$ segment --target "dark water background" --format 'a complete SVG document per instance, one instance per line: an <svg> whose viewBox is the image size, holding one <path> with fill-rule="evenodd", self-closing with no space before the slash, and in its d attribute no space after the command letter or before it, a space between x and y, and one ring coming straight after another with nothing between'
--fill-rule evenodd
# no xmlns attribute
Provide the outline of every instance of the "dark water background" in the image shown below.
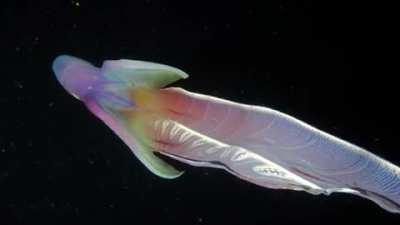
<svg viewBox="0 0 400 225"><path fill-rule="evenodd" d="M191 75L190 79L175 84L190 90L246 103L268 106L293 115L319 128L365 148L400 166L398 91L398 26L393 6L379 2L357 4L342 0L312 1L277 0L259 1L162 1L146 0L121 2L117 1L0 1L0 48L1 52L0 89L0 224L152 224L252 225L257 224L359 224L400 224L400 217L385 211L366 199L344 194L334 194L330 197L310 195L302 192L265 189L242 181L220 170L197 168L175 163L187 172L177 180L163 180L149 173L121 141L103 124L86 110L84 106L66 93L53 77L50 67L53 57L65 53L81 57L99 65L105 59L129 58L160 62L181 68Z"/></svg>

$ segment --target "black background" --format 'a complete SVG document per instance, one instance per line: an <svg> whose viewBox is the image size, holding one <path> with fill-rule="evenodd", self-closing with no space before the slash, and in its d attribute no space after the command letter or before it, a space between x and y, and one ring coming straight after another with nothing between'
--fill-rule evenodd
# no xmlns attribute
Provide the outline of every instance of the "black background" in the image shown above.
<svg viewBox="0 0 400 225"><path fill-rule="evenodd" d="M212 224L355 224L400 224L400 216L386 212L368 200L344 194L334 194L330 197L310 195L302 192L265 189L242 181L220 170L197 168L175 163L187 172L178 180L163 180L148 172L122 142L103 124L86 110L84 106L66 93L57 82L50 68L52 60L59 54L71 54L88 60L98 65L105 59L127 58L160 62L181 68L191 75L189 79L173 84L190 90L250 104L262 105L274 108L299 118L319 128L365 148L395 163L400 165L398 103L398 26L393 6L386 3L352 3L342 0L310 1L279 0L257 1L153 1L84 1L51 0L45 1L1 1L0 138L0 224Z"/></svg>

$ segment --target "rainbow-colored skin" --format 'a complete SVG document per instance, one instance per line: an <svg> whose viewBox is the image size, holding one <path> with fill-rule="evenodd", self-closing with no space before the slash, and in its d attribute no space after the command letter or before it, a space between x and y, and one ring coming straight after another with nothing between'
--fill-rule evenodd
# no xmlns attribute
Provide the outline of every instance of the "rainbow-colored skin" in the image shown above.
<svg viewBox="0 0 400 225"><path fill-rule="evenodd" d="M322 131L286 114L269 108L242 104L192 92L177 88L159 89L179 79L189 77L183 71L165 65L129 60L119 60L105 61L100 69L82 60L69 56L60 56L54 61L53 69L58 79L67 91L84 102L89 109L102 120L123 140L151 172L165 178L176 178L182 173L155 156L154 151L194 166L221 168L242 179L264 187L280 189L302 190L314 194L329 194L333 192L340 192L358 195L369 199L391 212L400 213L400 168L393 164L357 146Z"/></svg>
<svg viewBox="0 0 400 225"><path fill-rule="evenodd" d="M57 57L54 61L52 68L57 78L63 87L72 95L76 98L84 102L88 109L110 127L130 148L140 161L151 171L157 175L164 178L174 178L179 176L183 173L178 171L153 154L153 149L143 142L149 139L143 129L142 124L144 123L143 118L149 114L146 110L146 105L139 106L146 100L142 93L147 92L153 88L159 88L180 79L188 77L188 75L182 71L175 68L164 65L154 63L132 60L113 60L105 61L100 69L87 62L78 58L65 55ZM151 104L156 106L160 104Z"/></svg>

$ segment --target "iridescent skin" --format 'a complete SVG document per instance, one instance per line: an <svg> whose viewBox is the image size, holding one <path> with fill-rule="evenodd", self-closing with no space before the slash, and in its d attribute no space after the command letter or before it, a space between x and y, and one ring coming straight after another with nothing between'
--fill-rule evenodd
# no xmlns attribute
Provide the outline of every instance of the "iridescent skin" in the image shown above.
<svg viewBox="0 0 400 225"><path fill-rule="evenodd" d="M140 90L145 89L159 88L164 86L179 79L186 78L187 74L175 68L164 65L140 61L130 60L113 60L105 61L100 69L87 62L72 56L63 55L56 58L53 63L53 70L57 78L61 84L71 95L84 102L90 111L103 121L125 142L144 165L152 172L164 178L174 178L181 175L182 173L160 159L153 154L153 149L143 143L147 138L141 127L141 118L148 113L144 111L144 107L137 107L136 101L140 102L143 100L131 98Z"/></svg>
<svg viewBox="0 0 400 225"><path fill-rule="evenodd" d="M280 189L303 190L313 194L329 194L333 192L341 192L355 194L372 200L390 212L400 213L400 169L393 164L357 146L322 131L290 116L270 108L241 104L209 96L194 93L177 88L158 89L178 79L188 77L185 73L174 68L162 65L128 60L106 61L101 68L96 68L84 61L72 57L62 56L55 60L53 68L61 84L73 95L82 100L91 111L108 125L131 149L140 160L154 173L165 178L174 178L182 174L151 153L155 151L194 166L221 168L240 178L264 187Z"/></svg>
<svg viewBox="0 0 400 225"><path fill-rule="evenodd" d="M322 131L290 116L275 110L264 107L241 104L205 95L193 93L179 88L169 88L158 91L156 95L163 103L163 118L149 122L147 133L152 132L154 148L159 150L163 154L192 165L199 166L222 168L235 175L245 180L265 187L282 189L303 190L313 194L324 194L328 195L333 192L339 192L355 194L369 199L391 212L400 213L400 168L389 162L357 146Z"/></svg>

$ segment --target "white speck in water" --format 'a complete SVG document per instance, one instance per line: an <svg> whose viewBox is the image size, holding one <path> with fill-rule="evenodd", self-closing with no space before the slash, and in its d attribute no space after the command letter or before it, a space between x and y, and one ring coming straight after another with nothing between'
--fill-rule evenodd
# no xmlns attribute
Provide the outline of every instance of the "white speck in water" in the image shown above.
<svg viewBox="0 0 400 225"><path fill-rule="evenodd" d="M33 40L33 45L38 45L39 43L39 37L37 36L35 36Z"/></svg>
<svg viewBox="0 0 400 225"><path fill-rule="evenodd" d="M15 86L19 88L20 89L24 88L23 87L22 83L20 83L20 82L15 80L14 82Z"/></svg>
<svg viewBox="0 0 400 225"><path fill-rule="evenodd" d="M80 2L76 0L72 0L71 2L74 6L79 7L80 6Z"/></svg>

